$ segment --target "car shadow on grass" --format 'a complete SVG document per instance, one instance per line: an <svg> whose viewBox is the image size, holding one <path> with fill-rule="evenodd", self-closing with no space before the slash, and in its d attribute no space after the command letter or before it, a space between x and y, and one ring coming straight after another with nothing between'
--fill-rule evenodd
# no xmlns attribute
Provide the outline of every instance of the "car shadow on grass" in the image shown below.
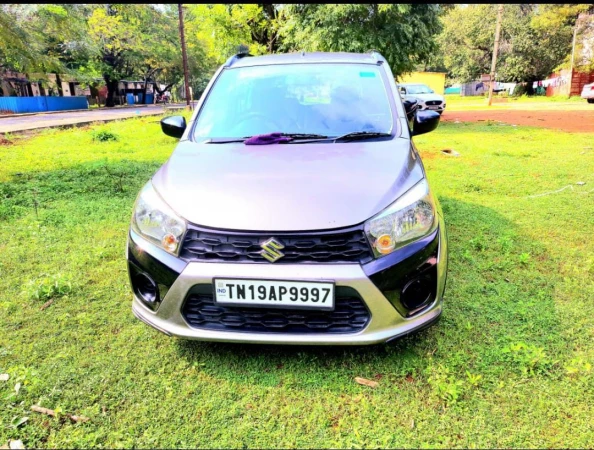
<svg viewBox="0 0 594 450"><path fill-rule="evenodd" d="M214 377L239 379L249 383L273 384L284 379L314 380L332 389L331 379L359 376L373 378L418 376L429 364L443 364L454 370L503 375L511 370L521 372L530 362L530 353L543 348L550 356L564 351L553 299L554 279L551 275L558 265L550 257L542 244L522 234L517 227L492 208L451 198L440 198L449 234L449 269L442 320L435 326L389 343L366 347L288 346L208 343L178 340L175 345L179 355L192 363L208 361L205 369ZM518 354L509 353L505 348L519 343L526 344L517 350Z"/></svg>

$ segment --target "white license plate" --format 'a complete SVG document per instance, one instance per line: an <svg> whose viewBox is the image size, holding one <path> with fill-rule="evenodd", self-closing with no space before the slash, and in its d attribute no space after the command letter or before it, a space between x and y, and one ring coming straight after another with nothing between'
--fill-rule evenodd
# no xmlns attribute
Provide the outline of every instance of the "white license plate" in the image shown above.
<svg viewBox="0 0 594 450"><path fill-rule="evenodd" d="M428 109L434 110L438 110L439 108L439 106L427 106Z"/></svg>
<svg viewBox="0 0 594 450"><path fill-rule="evenodd" d="M215 278L214 282L215 300L217 304L239 306L277 307L299 309L311 309L330 310L334 309L334 282L328 282L289 281L273 280L239 279Z"/></svg>

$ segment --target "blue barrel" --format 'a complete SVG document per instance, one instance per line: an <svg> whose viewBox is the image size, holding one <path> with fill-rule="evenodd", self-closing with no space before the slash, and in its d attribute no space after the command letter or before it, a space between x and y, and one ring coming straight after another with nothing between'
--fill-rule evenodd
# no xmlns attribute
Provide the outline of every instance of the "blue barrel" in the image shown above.
<svg viewBox="0 0 594 450"><path fill-rule="evenodd" d="M147 93L146 98L145 104L153 104L154 102L154 94Z"/></svg>
<svg viewBox="0 0 594 450"><path fill-rule="evenodd" d="M143 96L144 97L143 93L140 93L137 95L138 99L138 104L144 104L144 103L143 99L144 100Z"/></svg>
<svg viewBox="0 0 594 450"><path fill-rule="evenodd" d="M134 103L134 95L130 93L129 92L126 96L128 106L129 105L133 105Z"/></svg>

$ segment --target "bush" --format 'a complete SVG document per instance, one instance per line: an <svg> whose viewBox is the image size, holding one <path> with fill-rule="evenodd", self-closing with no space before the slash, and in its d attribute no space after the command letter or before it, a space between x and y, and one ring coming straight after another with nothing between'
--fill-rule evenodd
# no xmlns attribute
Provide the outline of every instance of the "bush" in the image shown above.
<svg viewBox="0 0 594 450"><path fill-rule="evenodd" d="M26 291L30 299L44 301L66 296L72 292L72 283L68 278L61 274L58 274L53 276L43 276L37 280L32 280L28 283Z"/></svg>
<svg viewBox="0 0 594 450"><path fill-rule="evenodd" d="M118 135L108 130L104 129L100 129L92 132L93 140L94 141L105 142L112 141L116 141L120 138L119 137Z"/></svg>

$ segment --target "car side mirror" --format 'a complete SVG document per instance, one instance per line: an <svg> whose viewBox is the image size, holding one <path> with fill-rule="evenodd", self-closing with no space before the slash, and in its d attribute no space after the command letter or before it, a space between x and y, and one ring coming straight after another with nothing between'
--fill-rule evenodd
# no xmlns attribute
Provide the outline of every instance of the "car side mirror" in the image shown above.
<svg viewBox="0 0 594 450"><path fill-rule="evenodd" d="M178 139L182 137L187 127L185 117L181 116L171 116L163 119L160 122L163 133L167 135Z"/></svg>
<svg viewBox="0 0 594 450"><path fill-rule="evenodd" d="M437 128L440 120L440 114L434 111L422 110L424 111L417 111L414 118L412 135L415 136L427 133L432 131Z"/></svg>

